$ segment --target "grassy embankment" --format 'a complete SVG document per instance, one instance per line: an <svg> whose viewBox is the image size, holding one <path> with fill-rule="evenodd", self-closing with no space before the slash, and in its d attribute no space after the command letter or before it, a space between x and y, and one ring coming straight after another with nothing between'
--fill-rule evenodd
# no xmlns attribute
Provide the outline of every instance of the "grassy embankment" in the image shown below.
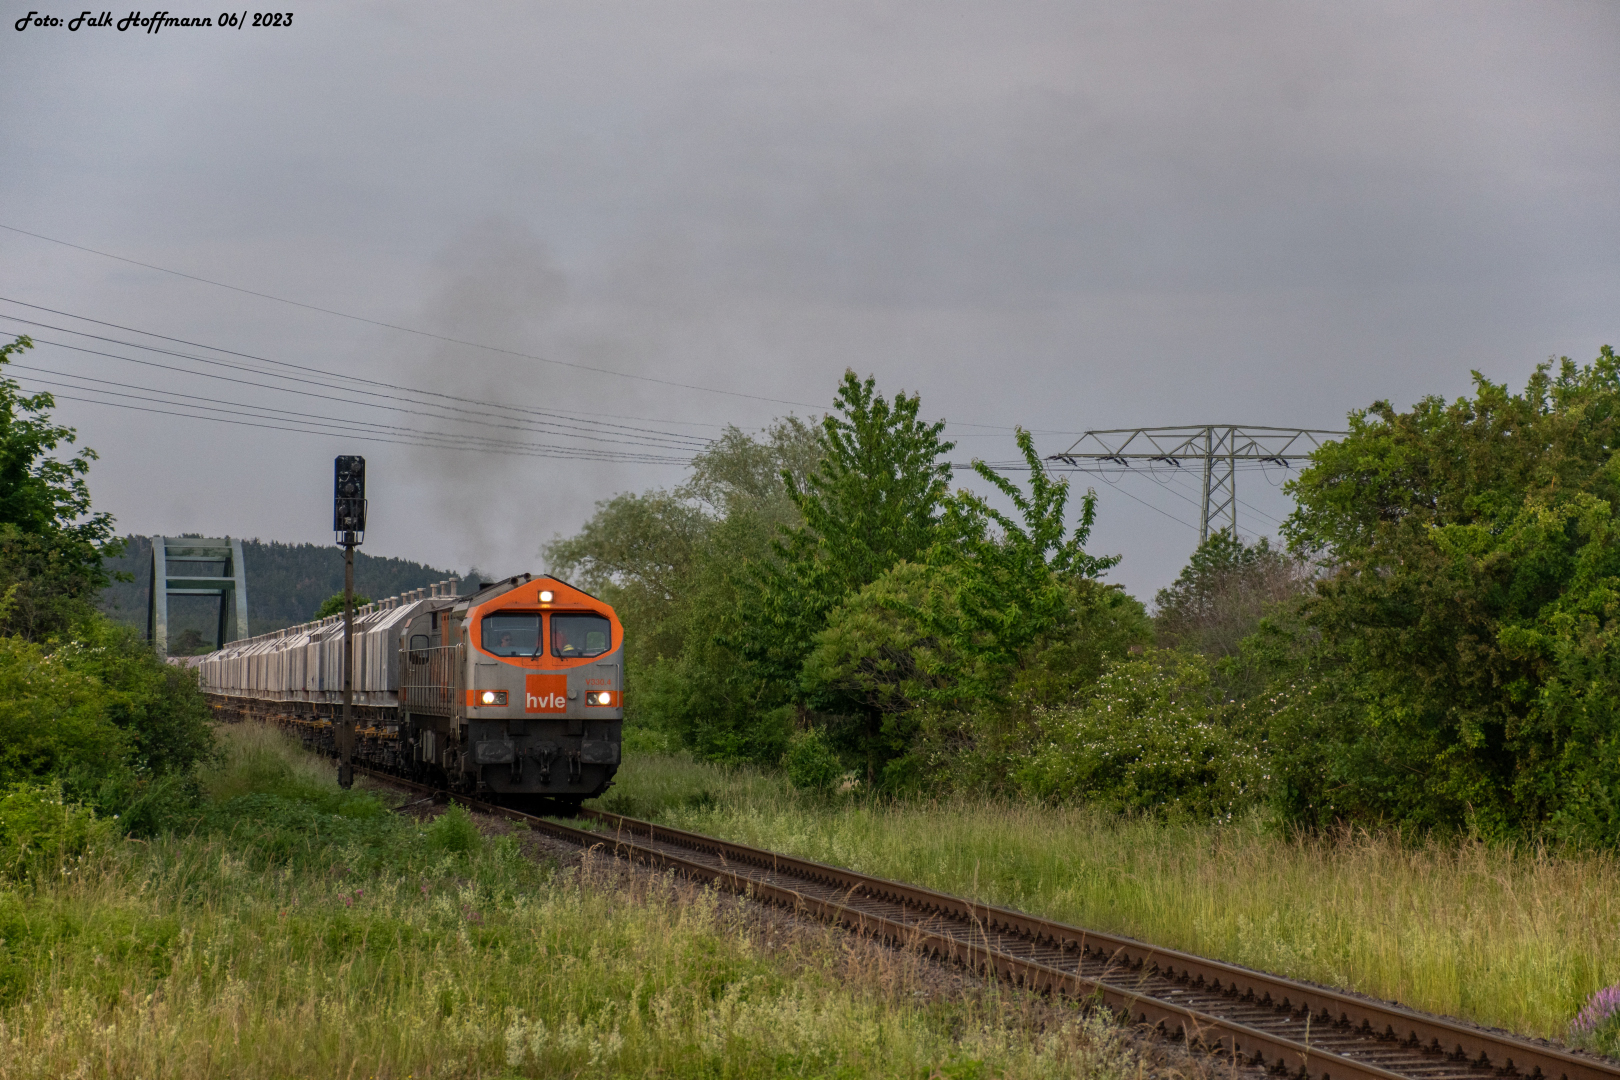
<svg viewBox="0 0 1620 1080"><path fill-rule="evenodd" d="M1281 838L1255 820L1231 825L1175 825L1037 805L956 800L891 804L806 797L772 776L693 763L675 754L633 754L602 807L933 888L1274 972L1334 985L1532 1035L1562 1038L1575 1011L1597 990L1620 981L1620 858L1612 853L1569 856L1469 842L1402 843L1395 837L1357 834L1324 839Z"/></svg>
<svg viewBox="0 0 1620 1080"><path fill-rule="evenodd" d="M1079 1021L1037 1036L1020 1024L1016 1002L991 989L969 1001L922 1000L899 964L844 948L829 932L765 944L761 925L692 887L640 878L621 887L602 869L559 869L523 855L519 836L487 837L458 809L425 826L388 811L375 794L337 791L329 767L257 728L224 731L229 762L213 776L212 805L194 833L139 844L107 832L88 854L0 884L0 1075L124 1077L769 1076L1115 1076L1135 1068L1108 1028Z"/></svg>

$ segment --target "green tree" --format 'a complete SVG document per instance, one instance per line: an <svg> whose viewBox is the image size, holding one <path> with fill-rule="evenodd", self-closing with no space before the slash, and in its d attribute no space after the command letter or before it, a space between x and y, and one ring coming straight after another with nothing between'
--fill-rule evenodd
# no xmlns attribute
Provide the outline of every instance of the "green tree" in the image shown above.
<svg viewBox="0 0 1620 1080"><path fill-rule="evenodd" d="M1001 513L980 496L962 490L949 496L937 538L921 562L901 561L832 610L803 667L799 681L809 703L832 713L856 713L864 719L859 738L842 740L887 787L913 784L924 767L915 754L920 743L948 728L955 744L982 752L1017 741L1006 712L1016 699L1023 709L1066 699L1099 676L1104 661L1147 639L1147 625L1140 604L1097 580L1119 557L1094 557L1083 550L1095 522L1096 496L1088 491L1072 533L1066 524L1069 485L1047 473L1027 431L1016 435L1031 476L1028 492L975 460L973 467L1015 507L1018 517Z"/></svg>
<svg viewBox="0 0 1620 1080"><path fill-rule="evenodd" d="M324 600L313 616L313 620L318 620L337 615L342 615L345 605L344 594L340 591ZM353 597L352 603L355 610L371 602L370 598L358 594Z"/></svg>
<svg viewBox="0 0 1620 1080"><path fill-rule="evenodd" d="M1030 659L1029 650L1063 624L1075 609L1075 581L1095 580L1120 561L1120 556L1097 557L1084 552L1096 518L1096 494L1089 489L1082 498L1079 519L1070 533L1066 525L1069 486L1067 478L1054 478L1045 468L1028 432L1018 427L1015 437L1030 475L1029 493L975 458L972 468L1014 505L1019 519L1003 514L978 495L965 490L955 493L949 510L951 543L937 544L929 556L935 564L949 567L955 584L955 602L928 613L925 622L955 646L956 654L973 662L958 672L954 681L972 698L990 703L1000 699L1015 670Z"/></svg>
<svg viewBox="0 0 1620 1080"><path fill-rule="evenodd" d="M847 369L835 398L835 412L822 419L817 467L803 478L784 472L781 476L787 495L803 522L773 544L775 559L755 561L741 617L746 630L733 639L739 652L755 666L761 678L790 697L818 632L825 628L830 611L902 560L918 560L937 539L952 470L942 459L955 445L942 439L944 420L929 424L919 421L920 396L898 393L890 403L876 392L874 377L863 381Z"/></svg>
<svg viewBox="0 0 1620 1080"><path fill-rule="evenodd" d="M74 620L83 617L94 594L110 580L103 566L103 556L116 553L111 516L92 512L86 479L95 451L85 447L64 461L52 455L59 447L75 443L76 430L52 423L49 412L56 405L50 393L24 395L15 379L0 376L0 580L15 587L2 630L36 640L64 631ZM0 346L0 368L34 344L25 336Z"/></svg>
<svg viewBox="0 0 1620 1080"><path fill-rule="evenodd" d="M1295 551L1321 559L1330 568L1291 632L1277 631L1287 658L1274 728L1285 809L1303 819L1395 820L1436 828L1473 828L1492 836L1550 835L1610 845L1620 839L1620 665L1614 645L1620 608L1620 537L1613 522L1620 484L1620 364L1607 346L1592 365L1539 366L1520 395L1475 374L1475 395L1452 402L1427 397L1404 414L1383 401L1352 415L1347 437L1322 448L1290 489L1299 502L1284 531Z"/></svg>
<svg viewBox="0 0 1620 1080"><path fill-rule="evenodd" d="M644 665L680 653L686 640L682 616L716 523L700 506L676 492L653 491L641 494L624 493L598 503L594 514L574 537L555 539L541 552L550 571L613 603L627 630L626 650L631 662Z"/></svg>
<svg viewBox="0 0 1620 1080"><path fill-rule="evenodd" d="M799 526L800 518L781 477L785 472L801 484L820 458L817 431L794 416L774 422L756 436L731 427L694 459L690 479L673 490L621 495L601 503L581 533L549 542L542 552L549 570L614 603L627 629L626 674L634 689L628 700L632 729L668 732L702 756L722 760L777 760L788 732L785 716L772 716L767 688L738 656L727 638L749 585L743 568L772 560L771 538L781 529Z"/></svg>
<svg viewBox="0 0 1620 1080"><path fill-rule="evenodd" d="M65 461L51 456L61 445L74 443L75 431L50 422L51 395L22 395L14 379L0 379L0 629L0 784L46 784L96 808L121 815L121 827L136 830L156 828L188 805L196 793L195 769L213 747L208 709L192 672L164 663L131 628L116 626L95 612L89 601L108 580L102 560L113 549L111 516L92 511L86 478L94 453L86 448ZM0 349L0 365L32 343L22 338Z"/></svg>
<svg viewBox="0 0 1620 1080"><path fill-rule="evenodd" d="M1155 624L1159 645L1193 650L1218 659L1239 656L1242 641L1256 631L1264 614L1304 594L1310 583L1306 565L1263 538L1249 546L1229 530L1219 530L1201 543L1174 583L1156 594Z"/></svg>

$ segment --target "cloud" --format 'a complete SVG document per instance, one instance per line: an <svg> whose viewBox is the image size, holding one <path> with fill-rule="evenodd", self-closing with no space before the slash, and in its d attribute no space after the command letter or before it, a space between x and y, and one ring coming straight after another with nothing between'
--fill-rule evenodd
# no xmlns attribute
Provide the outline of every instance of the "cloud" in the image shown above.
<svg viewBox="0 0 1620 1080"><path fill-rule="evenodd" d="M1587 358L1620 335L1620 205L1617 201L1620 7L1575 2L1472 10L1417 4L735 3L490 4L463 18L426 3L332 3L288 34L14 39L0 77L0 137L9 154L0 203L21 226L282 295L547 357L767 398L825 404L846 365L922 395L925 413L950 417L963 456L1012 457L1011 424L1036 428L1042 450L1061 450L1084 427L1203 422L1329 425L1375 398L1465 392L1470 368L1514 382L1550 352ZM0 235L0 292L247 351L475 397L691 434L758 425L793 407L500 357L228 294ZM104 456L93 477L97 499L131 528L323 539L331 454L354 450L352 439L303 437L65 403L63 413ZM378 492L368 547L441 564L527 569L545 538L575 528L599 497L679 481L679 466L549 461L369 445ZM1115 576L1143 594L1172 579L1190 546L1197 509L1166 489L1125 481L1104 491L1097 545L1127 555ZM1239 494L1274 519L1287 501L1259 483ZM223 483L181 482L166 465L202 461ZM128 379L130 368L79 359L77 371Z"/></svg>

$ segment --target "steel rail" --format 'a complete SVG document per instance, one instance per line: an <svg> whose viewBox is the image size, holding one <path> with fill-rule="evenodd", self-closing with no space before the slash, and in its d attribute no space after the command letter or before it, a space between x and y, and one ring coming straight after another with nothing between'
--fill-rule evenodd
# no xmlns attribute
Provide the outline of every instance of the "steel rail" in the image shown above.
<svg viewBox="0 0 1620 1080"><path fill-rule="evenodd" d="M1620 1064L1296 981L915 886L602 811L582 810L578 813L606 829L580 828L409 781L383 771L364 769L380 779L424 792L436 792L469 808L525 823L529 829L585 847L601 847L622 858L782 905L886 942L996 975L1016 985L1104 1005L1115 1014L1234 1060L1309 1080L1482 1080L1487 1077L1521 1077L1531 1080L1620 1080Z"/></svg>
<svg viewBox="0 0 1620 1080"><path fill-rule="evenodd" d="M1620 1063L1610 1064L1393 1005L1338 992L1114 935L1095 932L1009 909L979 903L931 890L604 812L581 811L615 829L665 844L720 853L726 860L829 885L837 889L899 903L909 909L983 928L983 934L1015 937L1036 946L1107 957L1116 971L1156 975L1160 981L1178 984L1179 996L1187 996L1187 986L1294 1015L1303 1023L1325 1026L1336 1035L1349 1031L1366 1038L1431 1049L1453 1061L1483 1064L1493 1073L1589 1080L1620 1078ZM1070 986L1036 978L1035 986L1072 991ZM1320 1055L1321 1043L1286 1040ZM1105 992L1122 990L1117 975L1104 984ZM1149 997L1161 1007L1170 1004ZM1034 970L1047 967L1036 960Z"/></svg>

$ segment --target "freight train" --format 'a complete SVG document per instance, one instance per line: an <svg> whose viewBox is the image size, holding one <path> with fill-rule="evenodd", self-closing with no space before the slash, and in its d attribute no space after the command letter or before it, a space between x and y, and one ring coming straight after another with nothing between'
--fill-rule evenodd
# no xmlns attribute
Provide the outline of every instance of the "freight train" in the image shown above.
<svg viewBox="0 0 1620 1080"><path fill-rule="evenodd" d="M623 628L611 606L555 578L523 574L458 594L455 580L357 608L354 620L353 693L357 760L374 768L471 793L518 808L545 801L576 805L607 790L619 766L623 712ZM333 752L343 700L343 619L340 615L233 642L199 659L202 686L220 720L261 719L298 731L306 743Z"/></svg>

